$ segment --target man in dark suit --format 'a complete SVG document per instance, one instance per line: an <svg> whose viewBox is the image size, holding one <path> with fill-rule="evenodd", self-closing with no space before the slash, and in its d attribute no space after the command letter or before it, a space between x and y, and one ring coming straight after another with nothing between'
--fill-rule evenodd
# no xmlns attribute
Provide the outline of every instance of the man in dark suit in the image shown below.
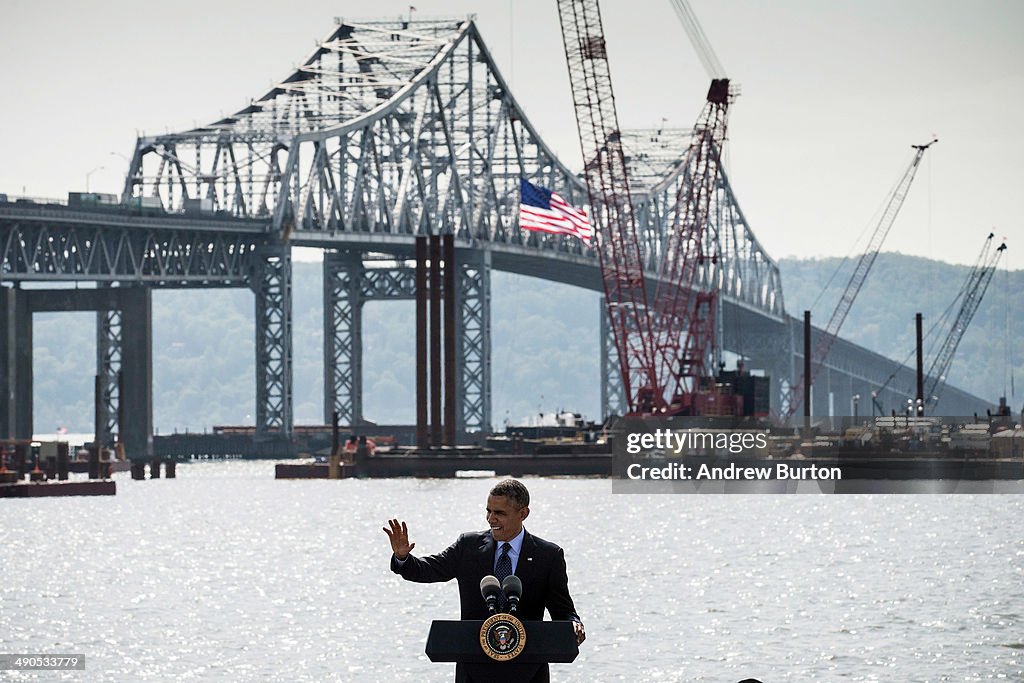
<svg viewBox="0 0 1024 683"><path fill-rule="evenodd" d="M553 620L569 620L573 622L578 644L585 640L585 631L569 593L564 554L559 546L528 533L522 525L529 514L529 492L521 482L509 478L493 486L487 499L488 531L464 533L450 546L438 554L420 558L410 554L416 543L410 543L406 523L393 518L385 529L392 547L391 569L407 580L417 582L439 582L457 579L459 587L462 619L482 620L488 617L486 606L480 594L480 581L484 576L493 575L501 579L511 574L518 576L524 586L517 615L524 620L542 620L546 607ZM547 681L547 666L538 671L537 681ZM469 680L462 667L457 667L456 680Z"/></svg>

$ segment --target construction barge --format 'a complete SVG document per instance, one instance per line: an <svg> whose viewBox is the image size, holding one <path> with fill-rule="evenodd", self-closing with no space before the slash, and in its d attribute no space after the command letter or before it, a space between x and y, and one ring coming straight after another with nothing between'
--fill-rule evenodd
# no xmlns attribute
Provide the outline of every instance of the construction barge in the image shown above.
<svg viewBox="0 0 1024 683"><path fill-rule="evenodd" d="M0 498L26 498L116 495L116 483L112 480L79 480L73 481L49 480L27 481L22 480L10 483L0 483Z"/></svg>
<svg viewBox="0 0 1024 683"><path fill-rule="evenodd" d="M351 437L342 445L335 445L328 455L297 463L277 463L274 478L283 479L312 478L351 478L427 477L448 478L484 473L506 474L514 476L610 476L612 471L612 455L609 441L596 439L593 431L570 429L518 430L486 438L485 445L441 446L422 448L399 446L394 437Z"/></svg>
<svg viewBox="0 0 1024 683"><path fill-rule="evenodd" d="M275 479L349 478L353 477L376 478L408 477L447 478L490 473L517 476L595 476L606 477L611 475L611 453L522 455L498 454L488 449L462 448L421 450L413 449L399 449L348 462L339 459L336 475L331 476L331 462L276 463Z"/></svg>
<svg viewBox="0 0 1024 683"><path fill-rule="evenodd" d="M467 446L419 448L397 446L392 439L381 437L383 447L371 437L350 437L343 447L336 447L326 456L275 465L276 479L422 477L450 478L484 473L517 476L594 476L625 480L630 465L654 468L685 465L693 473L705 468L757 468L770 473L766 478L783 480L788 473L830 468L844 480L966 480L970 481L995 480L1024 481L1024 430L1019 425L969 421L952 426L938 418L881 417L836 431L769 430L768 448L759 454L706 451L670 454L655 451L629 456L621 446L615 431L539 429L531 431L520 428L486 439L486 447Z"/></svg>
<svg viewBox="0 0 1024 683"><path fill-rule="evenodd" d="M608 478L628 478L624 468L615 468L612 453L583 453L567 455L516 455L474 452L471 448L459 453L423 452L411 449L375 455L355 461L339 460L335 475L331 471L332 463L321 461L284 462L275 464L275 479L388 478L394 477L453 478L479 475L542 476L588 476ZM767 478L776 479L779 465L785 465L789 471L804 471L814 466L820 470L838 468L843 480L964 480L971 481L994 480L1024 481L1024 458L983 458L924 452L912 456L861 452L794 458L729 458L718 456L690 456L680 459L654 459L643 461L644 467L664 467L673 462L683 463L695 473L702 466L713 468L733 467L737 469L771 467L773 474Z"/></svg>
<svg viewBox="0 0 1024 683"><path fill-rule="evenodd" d="M76 461L69 458L69 445L65 442L53 442L5 439L0 441L0 498L23 498L116 495L116 483L109 478L109 463L103 463L107 469L105 477L98 459L85 463L86 467L92 466L89 479L70 479L69 473L75 471Z"/></svg>

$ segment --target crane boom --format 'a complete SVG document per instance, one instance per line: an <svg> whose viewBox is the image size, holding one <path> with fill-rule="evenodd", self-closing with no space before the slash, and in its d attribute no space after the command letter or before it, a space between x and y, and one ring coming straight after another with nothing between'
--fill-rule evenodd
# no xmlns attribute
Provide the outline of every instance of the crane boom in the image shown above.
<svg viewBox="0 0 1024 683"><path fill-rule="evenodd" d="M697 273L707 259L717 259L717 254L705 254L705 235L721 166L721 151L725 142L730 95L728 79L714 79L709 89L706 103L695 127L691 144L684 158L687 181L681 185L676 196L673 229L666 235L659 282L655 298L656 321L667 329L659 338L661 386L670 390L672 412L681 409L686 415L701 412L700 407L693 405L694 394L699 388L701 380L714 374L713 368L707 368L707 359L714 343L714 320L717 298L717 288L697 292ZM677 332L685 327L682 339Z"/></svg>
<svg viewBox="0 0 1024 683"><path fill-rule="evenodd" d="M708 374L705 361L714 342L715 291L697 292L696 274L707 257L704 246L712 199L718 180L721 150L725 140L727 110L731 96L728 78L714 78L685 158L684 181L676 195L674 227L664 236L656 295L649 299L643 269L645 257L636 223L616 109L598 0L557 0L590 203L598 237L598 252L609 320L615 340L624 389L632 413L702 414L703 403L717 409L717 397L694 396ZM676 6L702 60L709 64L710 46L684 0L677 0Z"/></svg>
<svg viewBox="0 0 1024 683"><path fill-rule="evenodd" d="M813 380L828 354L848 313L860 291L885 239L903 204L925 151L938 141L934 139L925 145L914 145L915 154L911 162L893 191L866 250L861 256L822 336L814 347L811 358L810 377L802 376L791 392L788 408L782 415L784 422L791 418L798 408L803 397L805 383L813 384Z"/></svg>
<svg viewBox="0 0 1024 683"><path fill-rule="evenodd" d="M979 264L969 274L963 292L963 299L957 315L948 333L928 370L928 382L925 393L925 404L929 409L937 405L953 357L964 334L980 304L986 292L999 260L1006 248L1006 243L1002 244L986 257L994 234L990 234L983 249Z"/></svg>
<svg viewBox="0 0 1024 683"><path fill-rule="evenodd" d="M697 274L708 260L717 263L718 255L706 253L706 235L726 137L728 110L733 94L724 69L687 0L670 0L711 81L704 106L694 128L690 145L682 159L683 179L675 198L672 228L665 236L654 304L653 323L656 327L656 344L659 393L650 403L672 414L732 414L734 400L703 392L702 385L715 386L708 379L716 374L708 362L715 345L715 319L718 299L717 280L712 278L706 291L697 291Z"/></svg>
<svg viewBox="0 0 1024 683"><path fill-rule="evenodd" d="M598 0L558 0L558 8L573 97L590 206L597 235L597 248L609 320L615 341L625 394L632 413L637 411L644 388L657 385L653 335L643 270L643 259L629 187Z"/></svg>
<svg viewBox="0 0 1024 683"><path fill-rule="evenodd" d="M979 255L953 300L927 333L928 338L946 323L954 310L962 311L969 292L976 291L983 278L985 271L989 266L989 258L994 233L990 233L986 239ZM952 338L962 316L958 314L942 342L939 350L933 354L934 344L927 352L932 358L927 375L930 378L942 378L948 369L949 362L939 364L938 360L943 351ZM873 403L879 414L884 414L884 410L877 398L895 378L900 369L905 366L908 360L915 354L912 350L901 364L893 371L882 385L872 392ZM939 387L938 382L943 380L938 380L930 385L927 394L936 393L934 388ZM963 331L970 321L969 317L963 324ZM926 401L934 405L937 401L937 395L934 401ZM913 393L913 389L907 389L908 394ZM1006 249L1004 244L999 250ZM984 296L984 288L980 293Z"/></svg>

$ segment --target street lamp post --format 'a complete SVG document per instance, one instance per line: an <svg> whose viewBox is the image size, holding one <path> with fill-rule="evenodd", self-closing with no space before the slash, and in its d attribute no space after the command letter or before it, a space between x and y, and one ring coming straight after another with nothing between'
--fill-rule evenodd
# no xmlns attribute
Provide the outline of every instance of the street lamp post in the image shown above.
<svg viewBox="0 0 1024 683"><path fill-rule="evenodd" d="M106 168L102 165L94 168L88 171L85 176L86 184L85 188L87 193L90 192L90 178L93 173L100 170L104 170Z"/></svg>

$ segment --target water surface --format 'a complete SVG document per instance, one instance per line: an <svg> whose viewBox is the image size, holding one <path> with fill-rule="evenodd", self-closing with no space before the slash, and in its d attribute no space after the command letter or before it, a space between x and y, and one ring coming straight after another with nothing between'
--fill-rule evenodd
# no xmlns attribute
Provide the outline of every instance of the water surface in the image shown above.
<svg viewBox="0 0 1024 683"><path fill-rule="evenodd" d="M594 479L526 479L534 499L527 529L564 547L572 592L589 635L575 664L552 667L559 681L736 681L751 676L767 681L968 681L1024 679L1024 535L1024 498L1013 495L612 495L609 481ZM0 652L85 653L88 673L38 674L38 680L142 681L450 681L453 665L429 663L422 651L432 618L458 618L456 584L407 584L388 570L390 548L381 527L390 516L406 519L418 554L440 551L465 530L484 528L484 501L492 480L416 480L274 481L271 462L221 462L178 466L178 479L135 482L119 474L117 497L0 501L6 532L0 548ZM37 674L4 672L11 680L34 680Z"/></svg>

